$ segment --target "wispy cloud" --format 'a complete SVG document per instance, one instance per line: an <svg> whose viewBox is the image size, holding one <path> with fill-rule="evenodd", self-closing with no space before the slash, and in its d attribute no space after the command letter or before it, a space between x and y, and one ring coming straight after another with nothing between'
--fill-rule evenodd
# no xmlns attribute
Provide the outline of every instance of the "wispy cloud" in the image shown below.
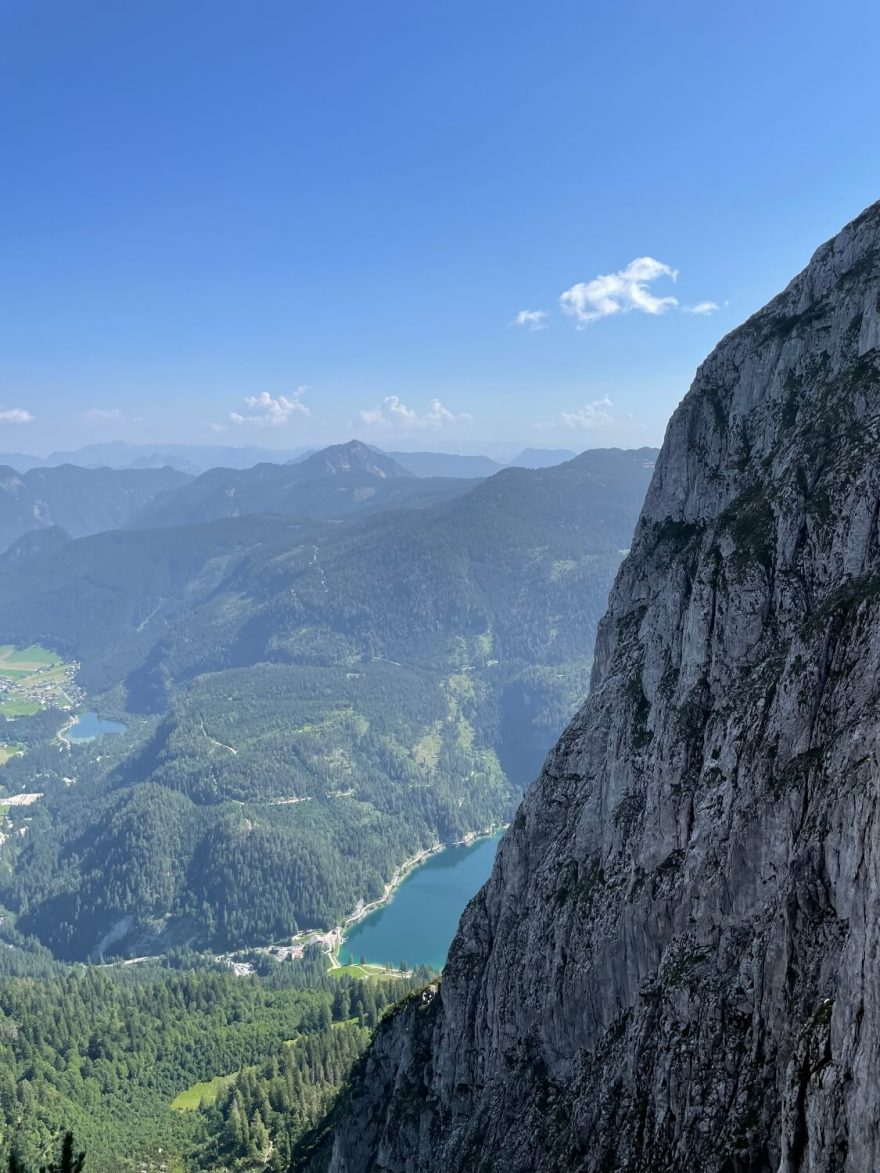
<svg viewBox="0 0 880 1173"><path fill-rule="evenodd" d="M614 422L611 412L613 405L612 401L606 396L571 412L560 412L560 421L563 426L573 429L593 429L606 426Z"/></svg>
<svg viewBox="0 0 880 1173"><path fill-rule="evenodd" d="M707 316L715 312L720 308L718 304L712 301L703 301L691 306L686 306L682 307L683 312L691 314Z"/></svg>
<svg viewBox="0 0 880 1173"><path fill-rule="evenodd" d="M119 408L106 409L94 408L90 408L83 413L84 417L87 421L99 423L114 422L121 422L126 419L125 413Z"/></svg>
<svg viewBox="0 0 880 1173"><path fill-rule="evenodd" d="M598 276L587 282L578 283L562 293L559 300L562 312L575 318L580 328L606 317L635 310L654 315L662 314L678 305L677 299L671 296L659 297L654 295L647 286L663 277L677 280L678 272L674 268L650 257L641 257L633 260L623 269L617 272Z"/></svg>
<svg viewBox="0 0 880 1173"><path fill-rule="evenodd" d="M0 409L0 424L28 424L34 422L36 417L28 410L19 408L12 408L8 409Z"/></svg>
<svg viewBox="0 0 880 1173"><path fill-rule="evenodd" d="M521 328L525 328L532 332L546 329L548 324L549 312L544 310L521 310L516 315L511 324Z"/></svg>
<svg viewBox="0 0 880 1173"><path fill-rule="evenodd" d="M302 402L302 398L308 390L308 386L301 386L289 395L280 395L276 398L265 392L258 395L245 397L244 402L246 410L242 412L233 411L229 413L229 422L235 426L277 427L286 425L296 414L308 418L311 414L310 409ZM215 430L221 429L215 425Z"/></svg>
<svg viewBox="0 0 880 1173"><path fill-rule="evenodd" d="M613 402L606 396L601 399L590 402L581 407L571 411L563 411L552 421L538 422L533 426L540 430L557 429L562 428L572 430L598 430L616 423L612 414Z"/></svg>
<svg viewBox="0 0 880 1173"><path fill-rule="evenodd" d="M432 399L428 411L421 413L403 403L397 395L388 395L375 407L359 411L356 418L358 423L368 426L378 426L402 430L432 429L436 430L448 425L470 422L472 418L469 413L455 413L450 410L438 399Z"/></svg>

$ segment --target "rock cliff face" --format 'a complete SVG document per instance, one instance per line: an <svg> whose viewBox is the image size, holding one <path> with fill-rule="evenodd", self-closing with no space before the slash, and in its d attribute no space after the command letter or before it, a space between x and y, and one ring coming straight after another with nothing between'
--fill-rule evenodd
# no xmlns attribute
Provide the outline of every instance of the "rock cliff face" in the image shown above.
<svg viewBox="0 0 880 1173"><path fill-rule="evenodd" d="M440 986L410 1002L381 1028L324 1148L311 1156L312 1166L342 1173L597 1171L853 1171L880 1170L880 325L880 207L877 203L829 242L781 295L721 343L703 365L671 423L629 555L618 577L598 638L591 696L554 750L502 843L491 880L466 910Z"/></svg>

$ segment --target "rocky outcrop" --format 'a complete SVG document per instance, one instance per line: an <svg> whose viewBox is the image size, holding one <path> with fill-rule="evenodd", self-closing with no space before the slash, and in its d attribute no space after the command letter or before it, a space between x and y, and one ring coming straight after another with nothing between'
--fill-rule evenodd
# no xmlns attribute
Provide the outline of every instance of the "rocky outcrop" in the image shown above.
<svg viewBox="0 0 880 1173"><path fill-rule="evenodd" d="M776 300L719 343L671 421L635 537L599 631L591 696L560 740L502 843L491 880L466 910L440 986L411 1001L383 1025L313 1167L346 1173L698 1170L713 1173L880 1170L880 633L880 203L842 230Z"/></svg>

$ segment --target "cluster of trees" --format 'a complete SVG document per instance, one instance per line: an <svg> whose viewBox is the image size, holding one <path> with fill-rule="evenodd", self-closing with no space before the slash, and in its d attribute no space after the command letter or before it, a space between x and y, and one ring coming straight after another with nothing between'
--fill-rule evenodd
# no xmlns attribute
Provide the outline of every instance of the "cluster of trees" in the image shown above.
<svg viewBox="0 0 880 1173"><path fill-rule="evenodd" d="M364 1051L371 1035L366 1029L351 1023L339 1023L337 1029L298 1041L256 1067L243 1070L225 1087L214 1104L200 1107L209 1141L198 1155L199 1164L204 1170L224 1165L264 1167L280 1171L289 1170L297 1142L323 1119L355 1063Z"/></svg>
<svg viewBox="0 0 880 1173"><path fill-rule="evenodd" d="M23 1170L37 1169L65 1131L71 1130L86 1155L84 1173L113 1173L153 1167L208 1169L234 1163L286 1161L296 1142L322 1115L366 1044L371 1030L385 1009L431 976L423 971L409 978L358 980L325 975L323 958L311 957L302 962L263 963L264 974L243 978L209 967L176 969L154 965L67 971L35 980L21 976L0 978L0 1168L14 1156ZM217 1100L183 1112L170 1106L182 1091L223 1076Z"/></svg>
<svg viewBox="0 0 880 1173"><path fill-rule="evenodd" d="M52 1161L47 1165L40 1165L39 1173L83 1173L86 1156L84 1150L77 1151L74 1144L74 1138L72 1132L67 1132L63 1137L57 1159ZM9 1155L8 1167L9 1173L28 1173L27 1167L22 1159L14 1152Z"/></svg>

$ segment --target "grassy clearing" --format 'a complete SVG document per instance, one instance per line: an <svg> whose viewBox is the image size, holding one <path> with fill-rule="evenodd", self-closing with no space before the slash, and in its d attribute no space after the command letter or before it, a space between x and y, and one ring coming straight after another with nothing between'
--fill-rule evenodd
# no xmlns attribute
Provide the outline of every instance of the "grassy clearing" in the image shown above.
<svg viewBox="0 0 880 1173"><path fill-rule="evenodd" d="M419 764L431 770L436 770L443 744L440 732L440 723L436 722L432 729L417 742L413 749L413 756Z"/></svg>
<svg viewBox="0 0 880 1173"><path fill-rule="evenodd" d="M349 976L357 978L363 978L368 976L365 966L357 964L349 964L335 967L330 971L334 977Z"/></svg>
<svg viewBox="0 0 880 1173"><path fill-rule="evenodd" d="M0 675L26 675L40 670L63 665L63 661L58 655L39 645L31 645L23 649L18 649L10 645L0 646Z"/></svg>
<svg viewBox="0 0 880 1173"><path fill-rule="evenodd" d="M401 977L400 971L391 971L382 966L370 963L361 964L357 963L352 963L338 966L329 971L334 976L341 976L346 975L360 979Z"/></svg>
<svg viewBox="0 0 880 1173"><path fill-rule="evenodd" d="M41 706L37 702L14 696L3 698L0 702L0 715L9 718L13 718L21 716L30 716L40 711Z"/></svg>
<svg viewBox="0 0 880 1173"><path fill-rule="evenodd" d="M10 745L0 744L0 766L4 765L8 761L22 751L22 747L14 744Z"/></svg>
<svg viewBox="0 0 880 1173"><path fill-rule="evenodd" d="M7 804L0 803L0 824L6 816L10 808Z"/></svg>
<svg viewBox="0 0 880 1173"><path fill-rule="evenodd" d="M464 699L469 700L475 699L476 693L474 681L472 677L467 673L454 673L447 678L447 687L452 697L456 700Z"/></svg>
<svg viewBox="0 0 880 1173"><path fill-rule="evenodd" d="M171 1103L171 1108L176 1111L185 1112L198 1110L202 1102L210 1105L216 1102L218 1096L224 1088L234 1081L235 1075L216 1076L211 1081L197 1082L187 1089L178 1094Z"/></svg>
<svg viewBox="0 0 880 1173"><path fill-rule="evenodd" d="M291 734L298 735L318 734L325 735L331 730L344 727L348 725L356 736L363 736L368 732L370 723L364 716L351 707L329 711L319 721L304 724L291 730Z"/></svg>

